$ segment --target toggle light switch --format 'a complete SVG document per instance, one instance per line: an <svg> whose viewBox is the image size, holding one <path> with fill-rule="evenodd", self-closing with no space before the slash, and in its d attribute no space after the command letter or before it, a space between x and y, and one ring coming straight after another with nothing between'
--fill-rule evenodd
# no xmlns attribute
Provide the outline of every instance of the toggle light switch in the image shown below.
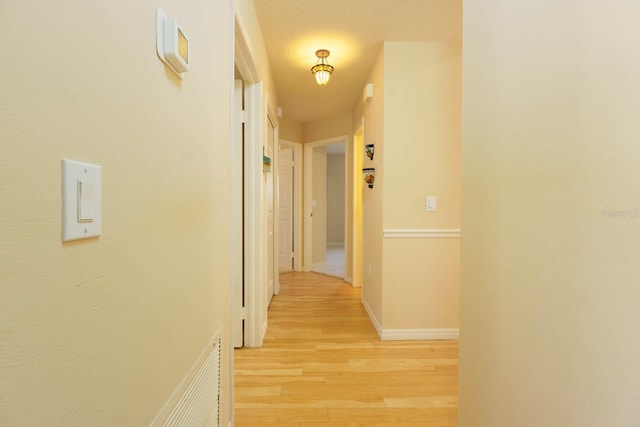
<svg viewBox="0 0 640 427"><path fill-rule="evenodd" d="M427 211L431 212L436 211L436 196L427 196L426 199L426 211Z"/></svg>
<svg viewBox="0 0 640 427"><path fill-rule="evenodd" d="M78 222L91 222L94 220L95 202L95 182L92 180L82 179L78 181Z"/></svg>
<svg viewBox="0 0 640 427"><path fill-rule="evenodd" d="M101 235L101 166L93 164L83 163L64 159L62 163L62 242L98 236Z"/></svg>

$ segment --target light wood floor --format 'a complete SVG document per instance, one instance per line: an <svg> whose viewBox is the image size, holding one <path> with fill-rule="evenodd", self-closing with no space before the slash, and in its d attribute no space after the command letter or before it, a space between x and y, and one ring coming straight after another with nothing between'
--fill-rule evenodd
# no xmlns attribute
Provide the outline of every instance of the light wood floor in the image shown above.
<svg viewBox="0 0 640 427"><path fill-rule="evenodd" d="M336 279L314 273L294 273L281 274L281 293L273 299L269 312L269 325L263 348L257 349L240 349L235 351L235 427L266 427L275 426L300 427L341 426L345 427L378 426L416 427L425 426L456 426L458 358L458 341L380 341L360 301L360 290Z"/></svg>

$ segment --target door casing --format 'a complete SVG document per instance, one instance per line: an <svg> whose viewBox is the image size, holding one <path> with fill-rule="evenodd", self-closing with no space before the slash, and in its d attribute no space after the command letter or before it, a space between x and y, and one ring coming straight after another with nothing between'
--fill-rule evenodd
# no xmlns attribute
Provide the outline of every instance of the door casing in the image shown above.
<svg viewBox="0 0 640 427"><path fill-rule="evenodd" d="M294 184L293 205L293 226L294 242L293 247L294 265L293 267L294 271L303 271L303 258L302 260L303 239L303 164L302 160L303 156L303 144L296 142L285 140L278 141L281 147L293 148L293 157L294 173L293 180ZM278 202L278 198L276 198L276 203Z"/></svg>

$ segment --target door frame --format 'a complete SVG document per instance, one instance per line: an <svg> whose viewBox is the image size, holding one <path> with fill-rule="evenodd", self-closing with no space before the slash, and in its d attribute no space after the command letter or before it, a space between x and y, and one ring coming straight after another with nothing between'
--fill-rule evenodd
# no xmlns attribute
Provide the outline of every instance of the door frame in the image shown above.
<svg viewBox="0 0 640 427"><path fill-rule="evenodd" d="M303 221L304 225L304 250L303 271L311 271L312 267L312 207L312 191L313 163L312 159L313 149L340 142L344 142L346 148L349 142L349 135L341 135L343 136L334 137L311 142L304 144L304 181L303 185L304 203L304 217ZM345 155L345 177L351 173L351 167L347 163ZM347 208L345 209L345 229L349 220ZM347 255L345 250L345 261Z"/></svg>
<svg viewBox="0 0 640 427"><path fill-rule="evenodd" d="M246 89L241 76L239 80L234 79L234 88L232 114L232 141L230 149L230 188L229 221L230 246L229 255L229 272L231 303L230 308L231 335L234 349L244 345L243 326L243 309L244 305L243 278L243 243L242 239L243 233L243 215L242 211L243 201L243 177L242 173L243 163L243 128L245 121L245 113L243 109L243 103Z"/></svg>
<svg viewBox="0 0 640 427"><path fill-rule="evenodd" d="M351 279L350 283L355 287L362 287L363 283L363 267L362 263L363 239L362 220L363 222L363 210L362 206L363 202L363 182L360 172L363 163L364 147L364 118L363 116L354 130L352 138L351 150L352 172L352 190L351 209L352 213L351 242L350 254L351 258Z"/></svg>
<svg viewBox="0 0 640 427"><path fill-rule="evenodd" d="M234 62L240 73L245 84L245 117L244 160L244 208L232 205L230 215L235 216L244 216L244 267L243 271L244 283L244 308L234 304L230 311L242 310L244 322L244 347L261 347L264 335L263 329L266 322L266 310L261 303L266 292L263 285L262 274L264 266L261 256L262 232L262 207L261 203L262 191L262 143L264 135L264 121L266 117L265 99L262 79L246 37L246 32L236 15L235 19ZM232 231L231 240L242 241L243 237L234 235ZM235 264L232 259L230 265Z"/></svg>
<svg viewBox="0 0 640 427"><path fill-rule="evenodd" d="M293 204L293 234L294 245L293 252L294 260L293 271L303 271L302 255L303 233L303 171L302 169L303 147L302 143L285 140L281 139L279 145L282 147L293 148L293 165L294 169L293 180L293 184L294 188L292 206ZM279 189L279 175L278 173L276 189ZM279 197L275 198L279 209Z"/></svg>
<svg viewBox="0 0 640 427"><path fill-rule="evenodd" d="M277 183L276 178L279 165L278 161L277 150L279 142L279 123L276 112L269 105L268 98L268 94L265 94L265 105L266 117L264 129L265 129L265 136L264 140L266 143L269 139L268 133L272 126L273 132L273 147L266 146L265 150L265 154L271 158L271 165L270 169L272 190L271 192L273 213L272 214L273 227L272 230L273 243L270 248L268 244L269 238L265 239L265 262L268 263L269 257L268 251L272 251L271 270L272 268L272 277L268 278L268 266L265 264L265 277L267 288L271 279L273 288L273 295L278 295L280 291L280 287L278 269L278 252L279 243L277 239L279 226L278 227L279 217L277 199ZM264 228L268 234L268 210L265 205ZM263 336L266 331L266 325L267 316L265 312L265 322ZM269 202L265 200L267 206ZM268 195L269 191L264 193Z"/></svg>

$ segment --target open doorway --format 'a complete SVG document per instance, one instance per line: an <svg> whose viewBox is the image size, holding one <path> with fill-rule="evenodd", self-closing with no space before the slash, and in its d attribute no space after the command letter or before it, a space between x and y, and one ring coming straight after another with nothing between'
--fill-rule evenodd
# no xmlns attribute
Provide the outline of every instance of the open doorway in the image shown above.
<svg viewBox="0 0 640 427"><path fill-rule="evenodd" d="M314 219L323 219L314 222L313 230L314 234L313 239L324 247L313 246L313 260L312 271L344 279L345 275L345 175L345 141L330 144L325 147L314 148L314 168L317 162L319 167L314 169L314 177L312 207L314 211ZM316 199L321 199L322 203L313 204ZM321 207L324 211L315 215ZM318 160L319 155L326 158ZM317 184L315 177L319 178ZM316 222L321 223L316 227ZM322 173L324 177L317 175Z"/></svg>
<svg viewBox="0 0 640 427"><path fill-rule="evenodd" d="M347 135L309 143L305 145L305 270L317 272L345 279L345 239L347 226L346 193L347 171L350 170L346 160Z"/></svg>

